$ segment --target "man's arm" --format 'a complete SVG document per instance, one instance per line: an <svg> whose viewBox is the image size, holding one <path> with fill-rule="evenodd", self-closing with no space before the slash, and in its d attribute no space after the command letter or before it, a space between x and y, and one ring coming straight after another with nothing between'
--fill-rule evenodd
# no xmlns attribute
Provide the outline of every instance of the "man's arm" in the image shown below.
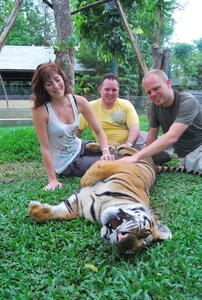
<svg viewBox="0 0 202 300"><path fill-rule="evenodd" d="M186 129L189 126L181 123L173 123L170 128L169 131L161 136L152 143L132 156L128 157L121 158L120 160L127 162L138 162L139 160L149 156L152 156L160 152L173 145L179 138Z"/></svg>
<svg viewBox="0 0 202 300"><path fill-rule="evenodd" d="M139 124L135 124L129 127L129 132L128 137L126 142L127 143L125 144L130 143L134 145L138 139L140 134L140 131Z"/></svg>
<svg viewBox="0 0 202 300"><path fill-rule="evenodd" d="M149 131L147 136L146 145L147 146L154 142L158 137L158 132L159 128L154 128L150 127Z"/></svg>

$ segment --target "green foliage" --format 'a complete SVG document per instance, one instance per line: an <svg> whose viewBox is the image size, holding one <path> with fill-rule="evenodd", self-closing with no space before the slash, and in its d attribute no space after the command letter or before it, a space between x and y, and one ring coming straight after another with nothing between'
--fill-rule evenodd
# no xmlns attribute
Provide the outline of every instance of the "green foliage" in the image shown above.
<svg viewBox="0 0 202 300"><path fill-rule="evenodd" d="M87 42L93 41L96 43L98 56L104 57L106 62L115 59L121 63L127 63L127 59L131 52L134 52L131 45L129 38L115 5L108 3L81 12L80 14L74 16L73 18L77 34L82 36ZM139 41L139 37L144 36L143 41L147 40L147 54L150 49L150 45L157 41L160 31L161 39L162 42L165 36L169 37L172 32L173 21L172 17L172 13L175 7L173 0L169 1L161 1L122 1L121 3L127 18L138 42L141 49L141 38ZM78 0L76 7L85 6L87 2ZM94 1L88 1L88 4L92 2ZM161 13L158 12L161 7Z"/></svg>
<svg viewBox="0 0 202 300"><path fill-rule="evenodd" d="M131 300L153 299L160 300L200 300L202 292L202 278L201 219L202 215L201 204L201 194L202 182L200 177L180 173L164 174L158 175L156 183L150 192L152 208L157 210L158 218L170 228L173 234L173 239L157 243L149 248L135 255L122 255L105 241L100 238L100 227L97 223L93 223L80 219L68 222L53 221L42 224L36 224L28 215L27 208L30 201L35 200L56 204L80 188L80 178L60 178L63 184L62 188L52 192L42 190L47 181L43 165L39 158L39 148L33 127L0 128L0 144L5 148L1 151L0 204L0 236L1 244L0 293L2 299L18 299L22 300L33 299L47 300L58 299L84 300L89 299L101 300L105 299L114 300L120 299ZM19 160L12 149L21 143L26 143L27 147L19 146L23 159ZM147 126L147 116L140 116L142 129ZM10 153L12 159L2 159L3 153ZM98 271L87 266L91 263ZM85 137L89 138L89 131ZM29 159L32 152L32 160Z"/></svg>
<svg viewBox="0 0 202 300"><path fill-rule="evenodd" d="M166 1L162 0L153 1L153 0L145 1L139 1L139 8L136 14L138 21L141 25L143 31L146 36L151 42L151 44L156 43L160 46L165 43L164 42L169 40L169 38L173 32L174 20L172 16L174 10L176 6L175 0Z"/></svg>
<svg viewBox="0 0 202 300"><path fill-rule="evenodd" d="M196 47L196 49L200 52L198 53L202 53L202 38L198 40L195 40L194 43Z"/></svg>
<svg viewBox="0 0 202 300"><path fill-rule="evenodd" d="M1 35L6 25L8 16L10 15L12 10L15 3L15 0L3 0L5 1L0 1L0 13L1 11L0 16L0 35Z"/></svg>
<svg viewBox="0 0 202 300"><path fill-rule="evenodd" d="M88 75L84 75L83 77L82 75L82 78L79 78L79 81L77 77L76 80L78 80L76 86L75 87L75 94L79 94L85 96L89 94L90 92L92 96L93 95L96 95L93 92L93 86L92 81L93 83L93 79L92 77Z"/></svg>
<svg viewBox="0 0 202 300"><path fill-rule="evenodd" d="M135 85L136 81L136 76L132 75L128 76L126 77L121 77L121 76L119 77L120 91L120 95L125 96L128 94L134 95L137 94L137 90Z"/></svg>
<svg viewBox="0 0 202 300"><path fill-rule="evenodd" d="M141 96L143 94L141 82L143 74L139 61L132 45L127 32L119 15L118 11L113 3L107 3L81 12L73 16L73 19L76 32L82 42L82 46L78 50L76 56L85 67L92 67L97 71L94 73L102 75L109 72L99 68L108 62L114 65L113 71L120 77L126 77L133 80L133 90L132 95L136 94ZM169 1L121 1L123 8L125 14L143 57L149 70L152 66L151 45L159 39L161 43L165 42L169 38L173 31L173 22L172 13L175 8L174 0ZM74 8L82 7L94 1L82 1L78 0L74 2ZM89 66L86 56L90 58L88 54L93 52L97 57L97 61L92 55L92 64ZM126 88L124 94L128 92ZM85 49L88 51L81 51Z"/></svg>
<svg viewBox="0 0 202 300"><path fill-rule="evenodd" d="M92 100L101 96L98 92L98 88L102 77L106 73L103 73L102 76L94 76L90 75L76 76L75 81L76 82L75 89L75 94L80 94ZM136 85L136 80L135 76L132 75L127 77L119 77L120 91L120 93L121 97L126 96L129 94L134 95L136 92L136 88L135 83ZM109 69L107 73L112 71L110 70Z"/></svg>
<svg viewBox="0 0 202 300"><path fill-rule="evenodd" d="M79 94L87 98L87 99L92 98L96 99L98 95L97 90L101 76L84 75L82 77L78 76L76 76L75 81L76 82L75 87L75 94Z"/></svg>
<svg viewBox="0 0 202 300"><path fill-rule="evenodd" d="M175 43L174 50L174 54L178 60L184 63L184 60L186 65L186 61L188 58L189 60L192 55L193 49L194 51L194 46L189 44L183 43L177 43L176 45Z"/></svg>
<svg viewBox="0 0 202 300"><path fill-rule="evenodd" d="M196 42L192 45L193 44L180 43L176 43L173 47L173 54L171 58L172 72L172 77L180 77L180 87L178 87L182 90L195 89L202 89L202 78L201 74L202 66L201 60L202 62L202 53L200 50L201 41L194 41Z"/></svg>
<svg viewBox="0 0 202 300"><path fill-rule="evenodd" d="M123 25L118 12L114 5L111 9L107 4L97 6L95 9L90 9L82 12L73 18L77 34L83 37L87 42L95 41L96 47L96 51L98 56L104 58L104 62L108 62L116 58L121 61L123 61L123 52L126 60L126 52L131 51L131 47L130 43L128 39L128 35ZM86 3L82 1L77 1L78 5L76 6L84 6ZM91 2L93 1L89 1L88 4Z"/></svg>
<svg viewBox="0 0 202 300"><path fill-rule="evenodd" d="M39 46L44 45L48 46L52 45L52 41L55 35L55 29L52 20L50 9L48 11L48 6L41 3L37 5L36 1L24 0L13 27L10 32L6 42L7 45L24 45L28 46L32 45ZM15 1L9 0L5 1L0 1L0 8L3 13L3 21L0 16L0 32L1 34L6 24L14 5Z"/></svg>
<svg viewBox="0 0 202 300"><path fill-rule="evenodd" d="M105 59L101 56L97 56L97 48L95 42L93 42L89 44L81 41L77 50L76 55L77 61L83 65L88 69L91 69L91 74L102 75L111 71L111 62L106 63L104 60Z"/></svg>
<svg viewBox="0 0 202 300"><path fill-rule="evenodd" d="M72 48L78 45L78 37L76 35L72 34L71 36L68 36L66 41L61 41L59 44L58 42L54 43L54 51L57 52L63 52L67 50L67 48Z"/></svg>

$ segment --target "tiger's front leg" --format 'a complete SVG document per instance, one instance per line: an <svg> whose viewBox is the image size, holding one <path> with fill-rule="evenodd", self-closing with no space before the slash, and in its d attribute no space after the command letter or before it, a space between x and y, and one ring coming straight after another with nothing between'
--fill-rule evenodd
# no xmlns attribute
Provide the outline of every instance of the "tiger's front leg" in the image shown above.
<svg viewBox="0 0 202 300"><path fill-rule="evenodd" d="M31 201L28 207L28 212L31 217L38 223L42 223L43 222L53 220L71 220L76 218L79 217L78 205L77 202L72 202L70 203L69 199L68 199L58 204L60 205L50 205L46 203L43 204L38 201Z"/></svg>
<svg viewBox="0 0 202 300"><path fill-rule="evenodd" d="M99 152L102 153L102 150L99 144L95 142L91 142L87 144L86 147L88 150L89 151L95 153ZM109 146L109 148L110 154L116 156L116 151L118 145L119 147L119 144L115 142L112 141Z"/></svg>

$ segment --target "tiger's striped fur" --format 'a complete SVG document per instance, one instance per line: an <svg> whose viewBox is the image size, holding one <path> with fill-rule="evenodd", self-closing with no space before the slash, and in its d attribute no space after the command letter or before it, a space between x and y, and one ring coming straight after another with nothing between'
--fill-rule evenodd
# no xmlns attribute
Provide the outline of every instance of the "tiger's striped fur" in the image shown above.
<svg viewBox="0 0 202 300"><path fill-rule="evenodd" d="M53 206L35 201L30 202L28 211L30 216L37 222L43 222L51 220L71 220L80 217L87 219L91 221L96 221L102 225L101 233L101 237L106 238L111 244L116 245L124 252L135 252L143 247L149 246L153 242L157 240L162 240L173 237L169 229L158 221L150 209L149 192L156 179L156 173L161 171L155 166L151 157L147 157L138 163L126 163L118 160L112 161L97 161L85 174L81 180L82 189L79 192L70 196L58 205ZM118 157L134 154L137 150L133 148L120 146L115 150Z"/></svg>

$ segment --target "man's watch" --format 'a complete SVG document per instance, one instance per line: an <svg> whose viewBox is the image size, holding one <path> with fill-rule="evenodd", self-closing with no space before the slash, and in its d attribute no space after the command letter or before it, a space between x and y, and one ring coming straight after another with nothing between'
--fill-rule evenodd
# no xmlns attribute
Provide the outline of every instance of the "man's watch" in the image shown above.
<svg viewBox="0 0 202 300"><path fill-rule="evenodd" d="M134 146L133 145L133 144L129 142L126 144L130 147Z"/></svg>

